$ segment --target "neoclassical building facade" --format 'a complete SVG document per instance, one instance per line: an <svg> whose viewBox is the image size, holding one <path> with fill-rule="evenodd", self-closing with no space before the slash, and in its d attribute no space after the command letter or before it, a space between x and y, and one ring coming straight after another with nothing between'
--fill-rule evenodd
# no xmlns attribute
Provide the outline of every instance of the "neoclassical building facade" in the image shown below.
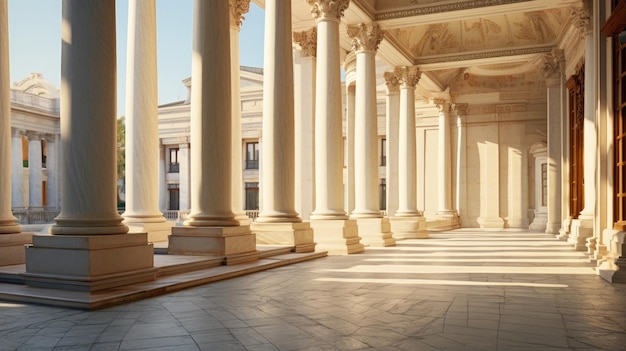
<svg viewBox="0 0 626 351"><path fill-rule="evenodd" d="M34 235L25 255L25 284L63 289L99 290L154 278L152 249L147 232L166 233L169 254L224 256L226 265L256 260L258 243L291 245L296 253L323 249L333 253L359 253L367 246L393 246L398 238L427 238L426 227L529 228L552 233L588 254L605 280L623 281L621 262L626 215L623 95L624 10L622 1L540 0L497 1L329 0L255 1L265 9L265 46L263 71L239 67L238 36L249 1L195 1L192 70L187 101L156 106L155 1L129 0L126 127L126 210L121 216L116 212L115 145L115 2L63 1L64 17L59 157L61 212L47 236ZM20 244L25 236L11 214L11 138L10 119L2 117L0 129L0 241ZM0 2L0 116L7 116L9 98L6 0ZM168 226L161 210L169 208L190 209L183 225ZM259 201L259 217L252 224L243 211ZM59 264L57 256L73 257Z"/></svg>

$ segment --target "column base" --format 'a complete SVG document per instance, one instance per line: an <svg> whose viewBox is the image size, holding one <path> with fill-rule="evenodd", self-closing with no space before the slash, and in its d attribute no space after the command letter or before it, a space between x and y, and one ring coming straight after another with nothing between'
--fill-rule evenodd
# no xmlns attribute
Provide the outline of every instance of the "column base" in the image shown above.
<svg viewBox="0 0 626 351"><path fill-rule="evenodd" d="M460 228L460 217L456 211L440 211L435 214L434 220L428 221L427 225L429 229L443 230L447 230ZM394 234L395 237L395 231Z"/></svg>
<svg viewBox="0 0 626 351"><path fill-rule="evenodd" d="M561 224L558 222L550 223L549 221L546 225L546 228L545 233L548 234L556 234L558 238L558 236L560 233Z"/></svg>
<svg viewBox="0 0 626 351"><path fill-rule="evenodd" d="M597 274L607 281L613 283L626 283L626 256L624 256L626 247L624 247L625 242L626 232L612 229L605 229L604 236L611 236L611 245L610 252L598 261Z"/></svg>
<svg viewBox="0 0 626 351"><path fill-rule="evenodd" d="M27 246L25 251L26 257L26 272L22 274L28 286L66 290L94 291L118 287L130 284L154 280L158 271L153 266L153 245L147 242L147 233L134 233L132 234L104 235L33 235L32 246Z"/></svg>
<svg viewBox="0 0 626 351"><path fill-rule="evenodd" d="M428 233L426 229L426 219L422 216L418 216L414 217L389 217L390 229L393 234L393 237L398 240L409 239L423 239L428 238Z"/></svg>
<svg viewBox="0 0 626 351"><path fill-rule="evenodd" d="M559 229L559 233L556 237L561 240L568 240L571 230L571 218L566 218L563 222L561 228Z"/></svg>
<svg viewBox="0 0 626 351"><path fill-rule="evenodd" d="M129 229L129 233L147 233L147 238L148 242L161 242L168 241L168 238L171 233L172 228L175 224L174 222L170 222L164 221L165 222L142 223L125 223Z"/></svg>
<svg viewBox="0 0 626 351"><path fill-rule="evenodd" d="M317 243L318 250L327 251L329 255L337 255L361 253L364 252L364 246L361 242L361 238L358 234L358 228L356 220L316 220L314 219L309 222L314 231L314 236Z"/></svg>
<svg viewBox="0 0 626 351"><path fill-rule="evenodd" d="M32 243L32 239L33 233L15 233L11 234L0 234L0 266L23 264L25 263L25 245L28 245Z"/></svg>
<svg viewBox="0 0 626 351"><path fill-rule="evenodd" d="M296 253L314 252L315 248L314 235L309 223L304 222L298 223L251 223L250 228L256 234L256 244L281 245L293 246Z"/></svg>
<svg viewBox="0 0 626 351"><path fill-rule="evenodd" d="M533 221L529 226L529 230L534 231L538 231L545 232L547 227L547 212L543 212L535 211L534 215L535 215Z"/></svg>
<svg viewBox="0 0 626 351"><path fill-rule="evenodd" d="M593 220L582 219L573 219L571 223L570 234L567 241L568 243L573 245L576 251L587 251L587 239L593 235Z"/></svg>
<svg viewBox="0 0 626 351"><path fill-rule="evenodd" d="M359 234L362 238L362 242L366 245L379 247L394 246L396 245L396 241L393 237L390 227L389 218L360 218L356 220L359 229Z"/></svg>
<svg viewBox="0 0 626 351"><path fill-rule="evenodd" d="M503 229L504 227L504 221L502 218L498 217L481 217L477 218L477 220L481 228L490 229Z"/></svg>
<svg viewBox="0 0 626 351"><path fill-rule="evenodd" d="M223 264L228 265L254 261L258 259L258 253L256 250L256 243L255 234L252 233L249 226L233 226L231 227L172 227L172 233L169 238L168 250L168 254L175 255L202 255L225 256Z"/></svg>

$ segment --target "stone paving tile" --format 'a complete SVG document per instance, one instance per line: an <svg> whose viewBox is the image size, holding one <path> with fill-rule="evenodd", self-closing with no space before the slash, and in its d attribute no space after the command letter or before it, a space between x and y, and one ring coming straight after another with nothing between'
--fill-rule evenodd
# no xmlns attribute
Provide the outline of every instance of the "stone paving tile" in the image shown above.
<svg viewBox="0 0 626 351"><path fill-rule="evenodd" d="M92 312L52 307L0 302L0 350L253 350L264 351L287 350L446 350L620 350L626 342L626 285L610 285L594 274L583 253L574 251L565 243L549 235L519 231L485 232L474 230L460 230L447 233L432 234L431 239L400 241L396 247L370 249L359 255L330 257L275 269L194 288L163 296ZM525 267L582 269L579 274L519 273ZM471 272L473 266L483 269L497 266L493 273ZM386 272L382 267L396 269L394 273ZM453 267L461 267L464 273L456 273ZM406 271L397 271L397 267L407 267ZM577 259L560 262L560 258Z"/></svg>

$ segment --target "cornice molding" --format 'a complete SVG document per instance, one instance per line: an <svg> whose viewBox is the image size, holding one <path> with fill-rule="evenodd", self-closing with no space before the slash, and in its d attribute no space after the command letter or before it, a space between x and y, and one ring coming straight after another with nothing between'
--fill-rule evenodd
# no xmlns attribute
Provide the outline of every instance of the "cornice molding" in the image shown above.
<svg viewBox="0 0 626 351"><path fill-rule="evenodd" d="M360 23L355 25L349 25L347 28L347 34L352 40L352 49L357 52L362 51L377 51L380 43L384 36L384 32L377 23L372 23L368 24Z"/></svg>
<svg viewBox="0 0 626 351"><path fill-rule="evenodd" d="M473 0L475 1L470 1L455 3L451 3L425 7L393 11L381 13L375 15L375 20L377 21L408 17L429 15L449 12L453 11L470 10L484 7L495 6L528 2L533 0ZM409 3L416 4L417 0L410 0Z"/></svg>
<svg viewBox="0 0 626 351"><path fill-rule="evenodd" d="M293 40L297 45L301 51L303 57L316 57L317 33L317 29L318 28L314 27L306 31L297 32L293 32Z"/></svg>
<svg viewBox="0 0 626 351"><path fill-rule="evenodd" d="M548 46L543 46L524 48L489 51L471 53L467 53L455 55L439 56L426 58L416 59L414 64L421 65L443 63L450 62L465 61L483 59L500 57L515 56L534 54L549 54L555 46L550 45Z"/></svg>
<svg viewBox="0 0 626 351"><path fill-rule="evenodd" d="M314 18L318 21L328 20L332 20L339 21L344 14L344 11L348 8L350 1L348 0L307 0L307 4L311 5L311 12Z"/></svg>

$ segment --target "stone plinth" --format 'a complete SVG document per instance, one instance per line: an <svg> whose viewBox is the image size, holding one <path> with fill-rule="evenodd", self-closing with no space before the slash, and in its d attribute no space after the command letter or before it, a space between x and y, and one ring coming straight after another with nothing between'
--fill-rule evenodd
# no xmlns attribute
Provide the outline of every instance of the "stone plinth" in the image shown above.
<svg viewBox="0 0 626 351"><path fill-rule="evenodd" d="M311 220L310 224L314 231L315 240L317 244L317 249L323 251L327 251L329 255L338 255L360 253L364 252L364 246L361 242L361 238L359 235L359 230L356 220Z"/></svg>
<svg viewBox="0 0 626 351"><path fill-rule="evenodd" d="M256 234L256 244L279 245L284 245L293 246L296 253L315 252L315 244L313 237L313 230L308 222L300 223L252 223L250 228Z"/></svg>
<svg viewBox="0 0 626 351"><path fill-rule="evenodd" d="M593 220L580 219L573 219L571 223L570 234L567 240L568 243L573 245L575 250L580 251L587 251L587 239L593 235Z"/></svg>
<svg viewBox="0 0 626 351"><path fill-rule="evenodd" d="M571 229L571 220L572 219L568 218L563 221L562 227L559 229L559 233L556 237L561 240L566 240L566 242L569 238L570 233Z"/></svg>
<svg viewBox="0 0 626 351"><path fill-rule="evenodd" d="M358 227L359 234L362 238L362 242L366 245L371 246L396 246L396 241L392 235L389 218L362 218L356 219Z"/></svg>
<svg viewBox="0 0 626 351"><path fill-rule="evenodd" d="M498 217L481 217L477 218L477 220L481 228L494 229L500 229L504 228L504 222L502 218Z"/></svg>
<svg viewBox="0 0 626 351"><path fill-rule="evenodd" d="M598 261L597 274L607 281L613 283L626 283L626 258L624 255L626 247L625 246L625 242L626 232L612 229L606 229L602 232L604 237L611 237L610 253L607 254L602 260Z"/></svg>
<svg viewBox="0 0 626 351"><path fill-rule="evenodd" d="M156 276L156 270L153 266L153 246L147 242L147 233L135 233L131 234L82 236L78 235L32 235L32 246L26 246L26 271L23 275L27 285L32 286L67 290L94 291L122 286L139 282L154 280Z"/></svg>
<svg viewBox="0 0 626 351"><path fill-rule="evenodd" d="M428 238L428 233L426 229L426 221L424 217L421 216L417 217L389 217L390 224L390 228L394 238L399 240L408 239L423 239Z"/></svg>
<svg viewBox="0 0 626 351"><path fill-rule="evenodd" d="M256 239L249 226L233 226L231 227L172 227L172 233L169 238L168 254L179 255L200 255L225 256L224 264L228 265L254 261L258 259L258 254L256 250Z"/></svg>
<svg viewBox="0 0 626 351"><path fill-rule="evenodd" d="M13 234L0 234L0 266L24 264L25 260L25 245L31 244L33 233L17 233Z"/></svg>
<svg viewBox="0 0 626 351"><path fill-rule="evenodd" d="M535 215L533 222L529 225L529 230L536 231L542 231L542 232L546 230L548 219L548 213L545 211L535 211L534 215Z"/></svg>
<svg viewBox="0 0 626 351"><path fill-rule="evenodd" d="M168 238L175 223L171 222L142 223L123 222L129 227L129 232L136 233L140 233L142 232L147 233L147 238L148 242L159 242L168 241Z"/></svg>

